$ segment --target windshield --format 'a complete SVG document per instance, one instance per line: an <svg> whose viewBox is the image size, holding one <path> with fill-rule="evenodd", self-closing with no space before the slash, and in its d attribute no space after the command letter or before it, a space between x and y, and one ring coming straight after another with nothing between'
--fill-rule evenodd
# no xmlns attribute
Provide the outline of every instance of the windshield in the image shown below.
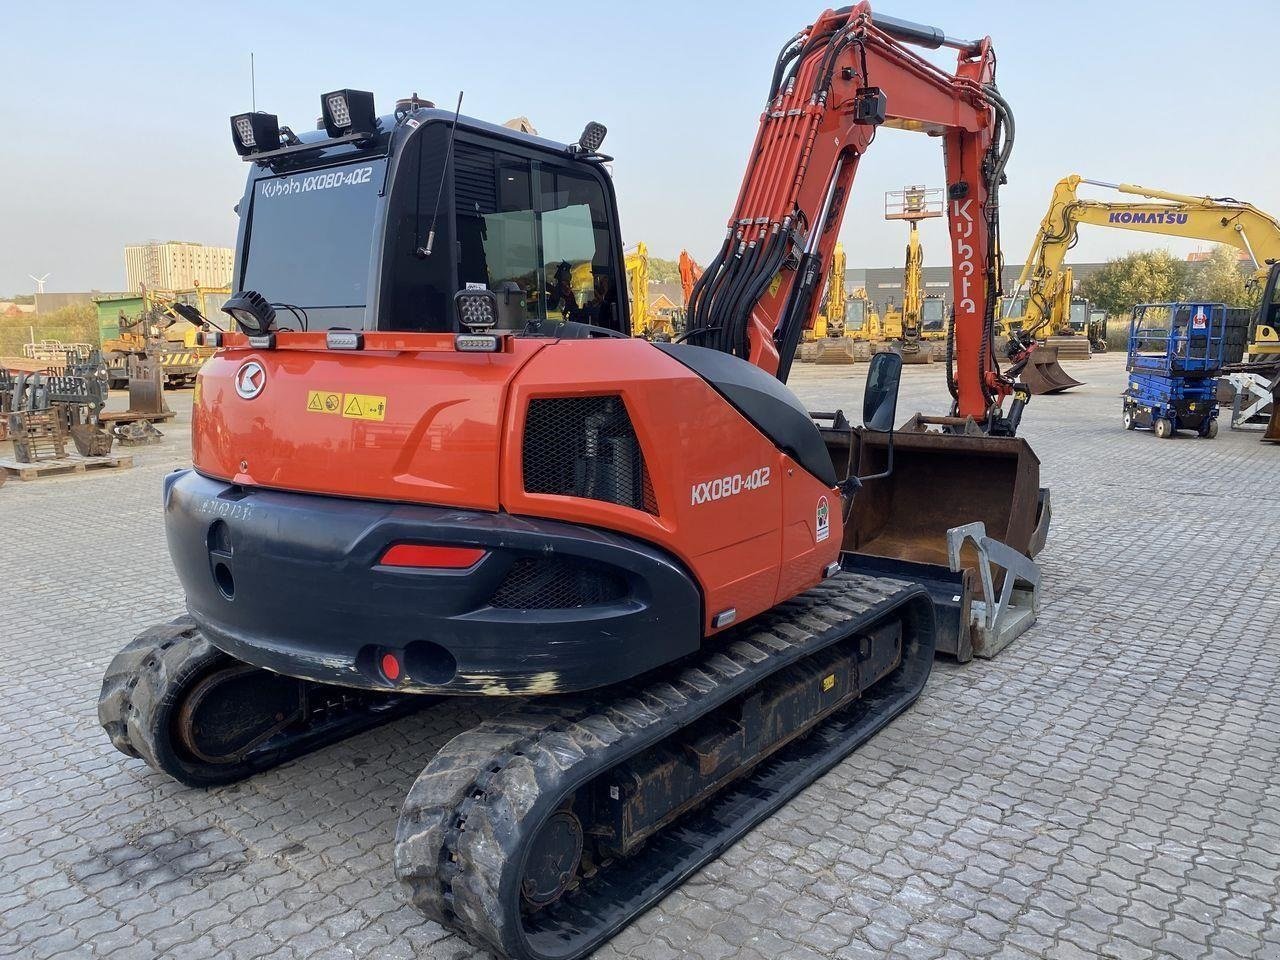
<svg viewBox="0 0 1280 960"><path fill-rule="evenodd" d="M1070 316L1069 321L1072 328L1078 330L1083 330L1087 322L1089 314L1089 304L1086 302L1072 302L1070 309Z"/></svg>
<svg viewBox="0 0 1280 960"><path fill-rule="evenodd" d="M240 288L259 292L272 303L292 306L305 311L311 330L339 326L361 327L367 298L375 215L386 164L386 158L363 159L342 165L256 180L250 211ZM279 310L281 326L294 326L288 311Z"/></svg>
<svg viewBox="0 0 1280 960"><path fill-rule="evenodd" d="M866 318L866 301L861 299L849 299L846 304L846 327L851 330L860 330L864 325Z"/></svg>
<svg viewBox="0 0 1280 960"><path fill-rule="evenodd" d="M942 299L926 298L922 305L922 325L925 330L937 331L944 329L944 303Z"/></svg>

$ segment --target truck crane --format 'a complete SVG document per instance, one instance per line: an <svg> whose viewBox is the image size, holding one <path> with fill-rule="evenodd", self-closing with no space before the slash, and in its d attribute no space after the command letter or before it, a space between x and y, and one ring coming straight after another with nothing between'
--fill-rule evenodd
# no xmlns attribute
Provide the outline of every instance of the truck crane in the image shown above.
<svg viewBox="0 0 1280 960"><path fill-rule="evenodd" d="M117 654L103 679L98 718L117 749L192 787L230 783L448 697L509 697L510 706L455 737L432 758L408 793L395 834L394 869L415 907L473 943L506 957L566 960L585 956L907 708L922 690L944 627L928 588L893 575L844 569L860 553L921 563L948 555L947 528L974 520L1023 553L1042 541L1047 512L1037 507L1038 461L1016 431L1026 395L997 366L988 319L997 293L998 190L1012 147L1012 113L996 87L993 44L886 17L864 3L824 13L786 42L774 66L754 144L721 249L692 290L686 343L632 337L617 207L596 122L569 145L408 100L379 118L372 93L344 88L321 95L322 128L295 134L267 112L231 117L232 144L247 165L229 329L204 334L217 351L200 372L193 404L192 467L165 477L165 531L189 615L146 631ZM860 428L838 411L810 413L784 384L802 331L811 324L859 161L884 124L934 134L943 147L957 300L949 414L914 418L919 431L893 433L900 358L878 355L869 367ZM954 73L933 65L909 45L955 50ZM594 278L589 292L572 281L575 266Z"/></svg>
<svg viewBox="0 0 1280 960"><path fill-rule="evenodd" d="M1046 329L1054 336L1071 336L1077 327L1070 314L1072 307L1070 268L1064 266L1065 253L1075 244L1080 224L1221 243L1247 253L1255 268L1254 282L1264 287L1263 308L1256 320L1248 353L1280 355L1277 319L1266 308L1280 272L1280 221L1248 203L1231 198L1188 195L1123 183L1109 183L1072 174L1058 181L1008 307L1025 293L1022 333L1024 339ZM1082 183L1157 202L1081 200L1076 193Z"/></svg>

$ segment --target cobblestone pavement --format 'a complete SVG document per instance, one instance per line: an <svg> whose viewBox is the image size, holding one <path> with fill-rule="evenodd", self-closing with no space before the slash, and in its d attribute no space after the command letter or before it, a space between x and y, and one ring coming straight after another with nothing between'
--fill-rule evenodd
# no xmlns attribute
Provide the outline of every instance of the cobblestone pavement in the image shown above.
<svg viewBox="0 0 1280 960"><path fill-rule="evenodd" d="M1160 439L1120 429L1121 362L1111 356L1068 366L1087 386L1068 396L1035 399L1024 422L1053 490L1054 525L1044 562L1046 598L1039 625L993 662L940 663L916 707L615 939L599 956L649 958L1075 957L1280 958L1280 590L1274 557L1280 534L1280 450L1224 429L1217 440ZM117 648L146 625L181 613L181 598L166 555L159 506L160 477L186 457L189 397L178 395L181 416L162 446L141 449L136 469L124 473L6 485L0 492L0 957L471 957L475 952L405 907L391 877L390 840L401 797L437 747L491 705L465 702L414 717L226 789L184 789L113 751L95 720L95 700L102 671ZM792 381L811 406L856 408L864 368L805 366ZM941 371L909 367L899 414L942 408Z"/></svg>

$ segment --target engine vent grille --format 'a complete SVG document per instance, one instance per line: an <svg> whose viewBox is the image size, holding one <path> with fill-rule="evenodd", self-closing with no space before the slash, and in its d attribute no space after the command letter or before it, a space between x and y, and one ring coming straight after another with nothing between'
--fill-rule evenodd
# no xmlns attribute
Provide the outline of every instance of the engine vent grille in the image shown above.
<svg viewBox="0 0 1280 960"><path fill-rule="evenodd" d="M573 496L609 502L656 514L657 504L637 436L620 396L592 396L533 399L528 406L523 441L523 484L527 493Z"/></svg>
<svg viewBox="0 0 1280 960"><path fill-rule="evenodd" d="M511 609L559 609L598 605L618 600L627 595L626 583L621 576L578 559L556 557L530 558L516 559L490 602L491 607Z"/></svg>

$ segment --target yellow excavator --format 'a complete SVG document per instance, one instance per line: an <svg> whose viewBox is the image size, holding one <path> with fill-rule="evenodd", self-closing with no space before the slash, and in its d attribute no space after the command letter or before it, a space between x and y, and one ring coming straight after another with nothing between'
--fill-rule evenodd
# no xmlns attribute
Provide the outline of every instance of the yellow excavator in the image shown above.
<svg viewBox="0 0 1280 960"><path fill-rule="evenodd" d="M818 364L851 364L859 360L868 360L871 352L846 336L848 306L844 288L847 260L842 244L838 240L834 248L822 307L815 323L814 362ZM823 325L821 332L816 329L819 324Z"/></svg>
<svg viewBox="0 0 1280 960"><path fill-rule="evenodd" d="M1221 243L1247 253L1256 268L1254 282L1263 284L1262 304L1247 352L1254 355L1280 357L1277 309L1276 283L1280 267L1280 221L1248 203L1231 198L1187 195L1129 184L1117 184L1088 179L1074 173L1056 183L1048 210L1037 234L1013 295L1006 302L1005 323L1014 318L1013 309L1025 296L1025 306L1021 314L1023 337L1033 336L1047 329L1054 337L1078 336L1082 329L1072 322L1071 272L1063 263L1067 250L1074 246L1078 226L1082 224ZM1156 202L1109 202L1078 199L1077 189L1083 183ZM1088 321L1091 311L1085 302L1082 311Z"/></svg>
<svg viewBox="0 0 1280 960"><path fill-rule="evenodd" d="M895 341L905 363L929 363L935 359L932 338L923 337L925 303L942 303L936 298L925 298L923 279L923 254L918 227L920 220L943 215L942 194L941 189L927 189L921 184L886 193L885 220L906 220L909 224L909 236L905 257L903 301L900 313L892 306L886 310L885 324L887 336Z"/></svg>
<svg viewBox="0 0 1280 960"><path fill-rule="evenodd" d="M625 267L631 314L632 334L649 340L672 341L676 332L670 320L651 308L649 296L649 258L647 245L640 241L633 250L625 252Z"/></svg>

